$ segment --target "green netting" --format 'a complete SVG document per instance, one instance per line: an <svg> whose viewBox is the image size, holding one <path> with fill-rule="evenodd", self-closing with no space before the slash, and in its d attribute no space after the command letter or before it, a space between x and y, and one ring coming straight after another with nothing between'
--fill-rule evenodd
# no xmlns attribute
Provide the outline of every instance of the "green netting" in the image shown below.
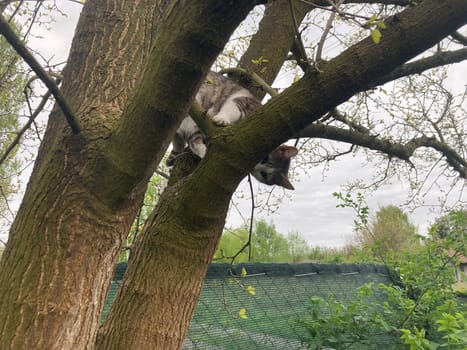
<svg viewBox="0 0 467 350"><path fill-rule="evenodd" d="M306 312L309 305L308 298L312 295L326 298L331 292L336 299L345 301L352 300L359 286L369 282L380 283L389 283L389 277L385 267L371 265L291 264L244 264L233 266L234 275L240 276L242 268L246 269L248 275L244 277L233 277L229 272L229 264L212 264L209 269L185 344L183 349L224 350L246 349L250 350L289 349L307 349L307 345L310 340L309 335L301 322L306 316ZM126 265L121 264L117 269L109 294L104 313L106 315L117 290ZM376 349L382 346L389 350L388 339L381 337L376 344L369 345L366 349ZM250 295L241 285L255 287L256 295ZM238 316L241 308L246 308L248 319L243 319ZM365 349L360 345L358 349Z"/></svg>

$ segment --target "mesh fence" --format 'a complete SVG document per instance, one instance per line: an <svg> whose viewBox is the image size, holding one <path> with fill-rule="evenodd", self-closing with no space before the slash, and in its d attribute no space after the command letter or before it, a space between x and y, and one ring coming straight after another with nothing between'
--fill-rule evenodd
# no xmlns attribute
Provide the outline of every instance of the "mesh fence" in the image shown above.
<svg viewBox="0 0 467 350"><path fill-rule="evenodd" d="M218 350L255 350L284 349L289 350L309 349L310 337L303 324L309 305L309 296L319 296L325 298L331 293L336 300L347 301L354 299L359 287L368 282L390 283L388 272L384 266L366 265L296 264L243 264L233 266L233 276L229 271L229 264L212 264L208 271L200 298L183 349ZM104 312L104 318L107 313L121 281L126 264L119 264L109 294ZM382 347L389 349L389 340L382 337L377 342L364 348L360 346L354 349L376 349ZM248 286L252 286L256 292L254 296L244 289ZM245 309L247 318L238 317L240 309ZM247 276L241 277L242 267L247 271Z"/></svg>

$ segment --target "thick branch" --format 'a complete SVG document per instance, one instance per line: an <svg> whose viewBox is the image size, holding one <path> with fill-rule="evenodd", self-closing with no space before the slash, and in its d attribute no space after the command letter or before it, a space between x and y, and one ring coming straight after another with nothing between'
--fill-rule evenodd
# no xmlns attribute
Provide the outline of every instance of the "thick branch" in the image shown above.
<svg viewBox="0 0 467 350"><path fill-rule="evenodd" d="M467 2L460 0L446 2L439 0L426 0L416 6L410 7L386 21L387 29L383 32L384 39L377 46L369 37L351 47L325 65L322 72L309 72L278 96L271 99L266 105L259 109L248 119L230 128L229 133L225 135L225 145L218 145L224 153L227 149L231 154L222 157L231 160L233 169L249 171L265 154L295 135L302 129L318 119L328 111L347 100L356 93L364 90L377 79L388 74L405 62L425 51L456 30L467 22ZM249 154L248 160L243 159L245 154ZM213 143L210 148L214 149L218 146ZM206 158L210 157L209 149ZM433 35L427 36L428 31Z"/></svg>
<svg viewBox="0 0 467 350"><path fill-rule="evenodd" d="M413 154L418 148L425 147L433 148L442 154L453 169L458 172L461 177L467 179L467 161L460 156L457 152L446 144L433 137L424 136L415 138L404 144L387 140L383 140L375 136L370 135L366 133L355 130L347 130L328 125L320 124L312 124L298 133L296 137L322 138L332 140L348 143L368 148L373 150L380 151L390 156L396 157L410 163L410 159Z"/></svg>
<svg viewBox="0 0 467 350"><path fill-rule="evenodd" d="M390 73L372 83L368 88L372 88L386 83L393 80L403 77L415 74L419 74L426 70L445 65L461 62L467 59L467 47L458 50L445 52L441 52L429 57L420 59L416 61L405 64L397 68Z"/></svg>
<svg viewBox="0 0 467 350"><path fill-rule="evenodd" d="M261 88L264 92L268 93L272 97L278 95L278 92L262 79L259 75L252 71L242 68L227 68L229 69L224 69L219 72L222 73L232 73L236 76L241 76L253 84L247 84L250 85L256 85Z"/></svg>
<svg viewBox="0 0 467 350"><path fill-rule="evenodd" d="M195 122L200 129L207 138L210 138L215 131L216 127L212 120L202 108L196 100L194 100L190 108L189 112L190 116Z"/></svg>
<svg viewBox="0 0 467 350"><path fill-rule="evenodd" d="M451 34L452 38L456 40L465 46L467 46L467 37L463 35L457 31Z"/></svg>
<svg viewBox="0 0 467 350"><path fill-rule="evenodd" d="M57 85L54 81L41 66L13 31L4 17L0 13L0 32L15 50L26 62L37 75L42 80L54 97L64 114L74 134L78 134L82 129L80 124Z"/></svg>

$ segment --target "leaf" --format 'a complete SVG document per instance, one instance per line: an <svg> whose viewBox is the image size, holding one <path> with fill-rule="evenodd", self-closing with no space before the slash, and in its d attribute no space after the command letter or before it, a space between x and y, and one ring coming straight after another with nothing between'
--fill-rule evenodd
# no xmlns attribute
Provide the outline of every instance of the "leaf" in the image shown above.
<svg viewBox="0 0 467 350"><path fill-rule="evenodd" d="M243 319L247 319L248 317L246 313L247 313L247 310L244 308L240 308L238 313L239 317Z"/></svg>
<svg viewBox="0 0 467 350"><path fill-rule="evenodd" d="M379 29L374 29L372 30L371 31L371 37L374 43L377 44L380 42L382 34L381 33Z"/></svg>
<svg viewBox="0 0 467 350"><path fill-rule="evenodd" d="M247 286L245 290L250 294L252 295L256 295L256 291L254 287L250 285L251 286Z"/></svg>
<svg viewBox="0 0 467 350"><path fill-rule="evenodd" d="M241 273L241 277L245 277L247 274L247 269L246 271L245 267L242 267Z"/></svg>
<svg viewBox="0 0 467 350"><path fill-rule="evenodd" d="M384 21L380 20L381 21L377 21L376 24L377 27L382 29L386 29L386 25Z"/></svg>

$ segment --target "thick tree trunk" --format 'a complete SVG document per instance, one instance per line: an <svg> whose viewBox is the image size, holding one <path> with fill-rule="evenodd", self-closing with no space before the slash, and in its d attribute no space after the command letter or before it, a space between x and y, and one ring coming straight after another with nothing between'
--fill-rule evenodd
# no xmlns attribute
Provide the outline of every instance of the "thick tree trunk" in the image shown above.
<svg viewBox="0 0 467 350"><path fill-rule="evenodd" d="M83 133L73 136L61 113L56 107L50 117L46 133L23 202L11 229L9 241L2 258L0 280L0 336L3 349L82 349L93 347L98 322L109 282L120 247L144 192L143 186L137 190L133 198L124 197L128 190L98 171L107 146L103 142L117 120L140 74L150 48L152 15L141 15L154 13L155 4L149 0L137 6L131 1L88 1L83 9L67 67L64 72L63 92L84 126ZM109 198L100 196L102 188L111 183L115 195ZM124 43L119 44L124 32ZM126 82L119 85L116 81Z"/></svg>

